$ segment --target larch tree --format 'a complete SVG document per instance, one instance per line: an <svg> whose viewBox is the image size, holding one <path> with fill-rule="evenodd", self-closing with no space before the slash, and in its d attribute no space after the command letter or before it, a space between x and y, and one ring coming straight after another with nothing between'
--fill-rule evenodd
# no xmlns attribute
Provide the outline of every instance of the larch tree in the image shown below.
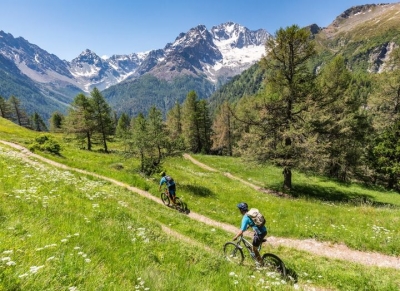
<svg viewBox="0 0 400 291"><path fill-rule="evenodd" d="M399 181L400 179L400 150L399 146L400 134L400 48L396 48L391 54L391 58L388 66L393 70L390 72L386 72L377 77L374 86L376 89L369 101L369 107L374 115L374 121L375 135L371 146L368 151L368 159L370 167L376 172L376 176L387 183L387 187L391 189L395 188L400 189Z"/></svg>
<svg viewBox="0 0 400 291"><path fill-rule="evenodd" d="M134 150L138 153L140 160L141 167L140 165L141 172L146 172L147 152L149 148L149 137L147 132L148 128L147 120L141 112L137 117L132 119L131 123L132 137L132 141Z"/></svg>
<svg viewBox="0 0 400 291"><path fill-rule="evenodd" d="M258 143L258 151L261 161L269 161L283 168L283 186L288 189L292 189L292 168L300 162L303 149L302 144L304 139L304 135L302 126L304 121L302 117L307 109L309 100L312 96L314 75L307 65L308 60L316 54L314 44L310 37L310 32L305 29L300 29L296 24L285 29L281 28L276 32L275 37L267 40L266 45L266 55L262 62L267 71L266 82L266 89L263 96L256 97L254 107L260 116L242 115L241 121L247 123L248 129L246 136L249 142ZM248 149L248 144L241 142L244 147Z"/></svg>
<svg viewBox="0 0 400 291"><path fill-rule="evenodd" d="M31 117L30 119L31 123L31 127L33 130L41 132L48 131L47 127L42 118L37 112L34 112Z"/></svg>
<svg viewBox="0 0 400 291"><path fill-rule="evenodd" d="M154 106L152 106L149 111L148 118L148 124L147 128L149 136L149 141L152 148L154 148L157 154L157 159L153 161L155 165L159 165L161 161L162 157L162 148L164 148L166 143L166 132L165 125L163 121L162 112Z"/></svg>
<svg viewBox="0 0 400 291"><path fill-rule="evenodd" d="M212 130L213 133L211 137L212 142L212 146L211 150L220 154L231 156L233 155L233 148L235 140L234 133L234 127L235 119L230 108L228 103L224 102L219 108L213 121Z"/></svg>
<svg viewBox="0 0 400 291"><path fill-rule="evenodd" d="M10 107L11 115L11 120L18 124L18 125L30 128L30 122L28 116L23 108L22 109L21 103L19 99L13 95L9 98L8 103Z"/></svg>
<svg viewBox="0 0 400 291"><path fill-rule="evenodd" d="M366 135L370 132L371 128L366 111L362 109L366 102L358 89L361 85L359 80L347 68L343 57L337 56L332 61L322 68L322 70L318 77L319 94L314 99L314 103L309 108L309 116L311 120L312 130L317 133L318 137L317 141L318 149L318 153L314 155L314 168L318 168L325 174L343 181L347 180L350 174L355 173L363 154L363 148L365 144Z"/></svg>
<svg viewBox="0 0 400 291"><path fill-rule="evenodd" d="M166 122L166 126L168 138L170 142L169 143L170 148L173 149L180 150L184 150L185 146L184 145L184 138L182 134L182 124L183 120L182 113L182 106L177 102L176 102L172 109L167 113Z"/></svg>
<svg viewBox="0 0 400 291"><path fill-rule="evenodd" d="M114 126L111 108L106 101L98 89L94 88L90 94L91 98L89 99L93 112L93 126L94 132L98 133L102 142L104 151L107 153L108 151L107 143L107 139L114 134Z"/></svg>
<svg viewBox="0 0 400 291"><path fill-rule="evenodd" d="M11 112L10 106L6 99L1 96L0 97L0 117L10 120L12 115Z"/></svg>
<svg viewBox="0 0 400 291"><path fill-rule="evenodd" d="M67 116L63 125L63 129L68 133L75 134L76 139L80 142L86 141L88 151L92 149L92 136L94 129L93 113L93 109L90 100L84 94L80 93L74 99L72 103Z"/></svg>
<svg viewBox="0 0 400 291"><path fill-rule="evenodd" d="M198 102L197 107L198 123L199 133L199 137L201 145L201 152L207 154L210 152L211 146L212 124L212 121L210 117L209 109L206 100L203 99Z"/></svg>
<svg viewBox="0 0 400 291"><path fill-rule="evenodd" d="M63 114L57 111L56 111L52 113L52 114L49 121L50 127L50 131L53 132L61 132L63 127L64 118L65 118Z"/></svg>
<svg viewBox="0 0 400 291"><path fill-rule="evenodd" d="M116 135L117 137L122 139L125 144L127 144L128 143L131 136L130 123L130 119L127 113L122 113L117 122L116 133Z"/></svg>
<svg viewBox="0 0 400 291"><path fill-rule="evenodd" d="M198 99L197 95L194 91L190 91L187 96L182 106L183 120L182 125L182 129L183 135L185 139L185 144L187 149L194 153L197 153L201 151L201 144L199 128L198 115L198 109L197 105L198 103Z"/></svg>

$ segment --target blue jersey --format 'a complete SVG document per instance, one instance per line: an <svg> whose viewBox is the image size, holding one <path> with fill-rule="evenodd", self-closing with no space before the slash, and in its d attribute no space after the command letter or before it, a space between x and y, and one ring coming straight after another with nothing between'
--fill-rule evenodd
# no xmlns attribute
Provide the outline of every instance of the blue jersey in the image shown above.
<svg viewBox="0 0 400 291"><path fill-rule="evenodd" d="M241 224L241 229L243 232L247 230L248 226L252 227L254 231L260 234L267 232L267 229L265 225L261 227L258 227L247 215L243 215L242 221Z"/></svg>
<svg viewBox="0 0 400 291"><path fill-rule="evenodd" d="M161 178L160 182L160 186L163 186L161 185L166 184L168 188L169 187L175 185L175 183L173 179L168 176L165 176Z"/></svg>

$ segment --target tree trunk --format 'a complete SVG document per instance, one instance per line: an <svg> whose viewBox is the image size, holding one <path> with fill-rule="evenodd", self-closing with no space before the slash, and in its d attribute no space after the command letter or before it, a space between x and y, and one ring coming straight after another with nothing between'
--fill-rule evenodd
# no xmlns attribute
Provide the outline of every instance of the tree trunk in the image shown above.
<svg viewBox="0 0 400 291"><path fill-rule="evenodd" d="M87 134L87 148L90 152L91 150L91 143L90 132L89 131L85 134Z"/></svg>
<svg viewBox="0 0 400 291"><path fill-rule="evenodd" d="M389 174L388 185L388 189L393 189L396 183L396 179L394 174L392 173Z"/></svg>
<svg viewBox="0 0 400 291"><path fill-rule="evenodd" d="M289 167L285 167L283 171L284 178L284 182L283 185L284 189L287 189L291 190L292 188L292 176L291 169Z"/></svg>

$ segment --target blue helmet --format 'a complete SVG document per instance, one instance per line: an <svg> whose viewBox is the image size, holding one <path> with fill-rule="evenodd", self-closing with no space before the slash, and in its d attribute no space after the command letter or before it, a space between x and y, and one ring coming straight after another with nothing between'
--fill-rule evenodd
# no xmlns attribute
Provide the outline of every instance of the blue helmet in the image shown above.
<svg viewBox="0 0 400 291"><path fill-rule="evenodd" d="M247 203L242 202L238 204L237 207L242 211L248 211L248 207Z"/></svg>

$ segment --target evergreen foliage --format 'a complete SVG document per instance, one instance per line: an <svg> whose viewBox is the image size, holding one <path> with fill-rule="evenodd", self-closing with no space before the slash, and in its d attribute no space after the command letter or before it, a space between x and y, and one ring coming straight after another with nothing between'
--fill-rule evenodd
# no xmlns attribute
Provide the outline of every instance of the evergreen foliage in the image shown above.
<svg viewBox="0 0 400 291"><path fill-rule="evenodd" d="M176 78L170 81L159 79L151 75L147 74L133 81L127 81L117 86L113 86L103 91L102 94L113 109L119 114L125 112L130 116L135 116L140 113L147 115L150 108L154 105L165 115L177 102L182 104L186 97L187 92L192 90L198 92L199 99L205 99L215 90L214 85L209 81L203 78L196 78L189 76L184 76ZM129 111L125 110L129 107Z"/></svg>
<svg viewBox="0 0 400 291"><path fill-rule="evenodd" d="M50 131L53 132L62 132L62 130L64 119L65 118L63 114L57 111L55 111L51 116L49 123L50 125Z"/></svg>
<svg viewBox="0 0 400 291"><path fill-rule="evenodd" d="M241 150L252 156L255 151L255 158L260 161L270 160L274 163L283 167L284 187L288 189L292 187L291 169L300 163L303 149L302 145L304 137L303 117L313 92L313 75L307 66L307 62L315 53L314 44L310 37L310 32L304 29L300 29L297 25L278 30L275 37L268 40L266 44L267 55L263 61L267 71L267 85L265 93L258 99L256 104L247 108L257 109L258 114L249 114L248 110L241 114L239 119L251 127L256 127L244 133L244 139L240 144Z"/></svg>
<svg viewBox="0 0 400 291"><path fill-rule="evenodd" d="M187 97L182 106L183 119L182 126L182 130L185 142L186 149L194 153L209 153L211 146L210 138L211 136L211 130L212 122L209 115L209 111L206 102L203 100L199 100L195 91L190 91L187 96Z"/></svg>
<svg viewBox="0 0 400 291"><path fill-rule="evenodd" d="M36 131L48 131L47 127L42 118L36 111L31 117L30 119L31 123L31 128Z"/></svg>
<svg viewBox="0 0 400 291"><path fill-rule="evenodd" d="M93 132L98 134L103 145L103 150L108 153L107 140L110 136L114 134L115 130L115 126L113 121L111 108L106 101L98 89L94 88L91 93L91 98L89 99L92 110L92 114L91 119L93 122Z"/></svg>

